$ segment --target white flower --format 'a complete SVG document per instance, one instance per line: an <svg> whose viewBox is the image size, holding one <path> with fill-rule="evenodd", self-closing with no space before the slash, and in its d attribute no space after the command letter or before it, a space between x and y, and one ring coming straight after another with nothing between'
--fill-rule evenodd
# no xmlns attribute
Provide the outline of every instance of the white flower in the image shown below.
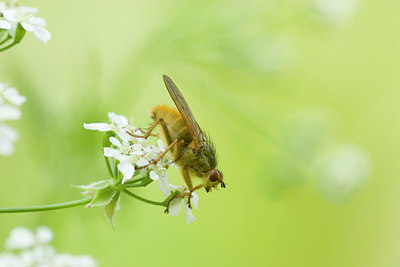
<svg viewBox="0 0 400 267"><path fill-rule="evenodd" d="M165 167L168 164L164 158L156 164L149 165L145 168L141 168L156 159L165 149L165 147L159 139L157 144L151 144L149 140L142 138L137 138L127 133L129 132L138 135L143 135L143 133L130 123L126 117L110 112L108 114L111 124L103 123L96 123L84 124L84 128L91 130L97 130L103 132L112 131L116 133L118 137L110 137L109 139L113 147L104 147L104 156L112 158L120 162L116 165L123 176L122 183L129 181L132 177L136 169L140 168L140 175L145 176L151 170L151 177L153 180L157 180L159 176L166 176Z"/></svg>
<svg viewBox="0 0 400 267"><path fill-rule="evenodd" d="M153 180L157 180L160 190L165 194L163 195L169 196L169 195L174 188L175 190L175 186L169 184L167 175L166 168L161 164L155 164L152 169L149 173L150 178Z"/></svg>
<svg viewBox="0 0 400 267"><path fill-rule="evenodd" d="M18 89L8 87L7 85L0 82L0 123L1 121L10 120L15 120L20 118L21 117L21 113L18 107L22 105L26 100L25 96L21 96L17 90Z"/></svg>
<svg viewBox="0 0 400 267"><path fill-rule="evenodd" d="M5 253L0 254L0 267L22 267L26 266L24 263L23 259L17 255L16 255L12 253L5 252Z"/></svg>
<svg viewBox="0 0 400 267"><path fill-rule="evenodd" d="M36 244L40 244L44 245L50 243L53 238L53 234L51 230L45 226L37 227L36 233L34 233L28 229L23 227L18 227L12 230L9 237L6 242L6 248L10 250L17 249L23 249L31 247Z"/></svg>
<svg viewBox="0 0 400 267"><path fill-rule="evenodd" d="M184 200L184 208L186 215L186 220L188 224L189 224L196 219L193 215L191 209L188 204L188 196L187 196L183 198L176 198L171 201L169 208L169 214L172 216L177 216L179 213L181 209L182 205L182 200ZM198 195L194 192L192 192L191 202L191 206L192 206L197 209L198 209L198 203L199 199Z"/></svg>
<svg viewBox="0 0 400 267"><path fill-rule="evenodd" d="M3 91L3 95L4 99L9 101L12 104L16 106L20 106L26 101L26 97L20 95L16 88L8 88L3 84L1 84L0 87L0 91Z"/></svg>
<svg viewBox="0 0 400 267"><path fill-rule="evenodd" d="M37 228L36 233L36 238L38 243L43 244L47 244L51 242L52 241L54 237L53 233L49 228L44 226L41 226Z"/></svg>
<svg viewBox="0 0 400 267"><path fill-rule="evenodd" d="M355 12L357 4L355 0L317 0L315 4L318 11L323 17L327 21L335 25L340 26L344 24L349 21Z"/></svg>
<svg viewBox="0 0 400 267"><path fill-rule="evenodd" d="M0 155L5 156L9 156L13 154L14 150L14 144L18 139L18 134L16 130L6 124L1 124L0 122Z"/></svg>
<svg viewBox="0 0 400 267"><path fill-rule="evenodd" d="M26 228L22 227L19 227L12 230L9 237L6 241L5 245L7 249L11 250L16 249L23 249L31 247L35 244L35 236L33 232Z"/></svg>
<svg viewBox="0 0 400 267"><path fill-rule="evenodd" d="M7 29L9 33L12 37L15 37L16 31L19 24L28 32L32 32L35 36L38 39L44 43L46 43L50 40L51 36L50 32L45 28L46 24L45 19L33 16L38 12L38 8L19 6L11 6L13 7L5 8L2 12L3 16L3 20L9 23L11 25Z"/></svg>
<svg viewBox="0 0 400 267"><path fill-rule="evenodd" d="M90 256L86 255L81 256L77 256L66 254L59 254L54 257L53 262L54 260L54 266L58 266L63 267L61 266L80 267L96 267L97 265L96 261Z"/></svg>
<svg viewBox="0 0 400 267"><path fill-rule="evenodd" d="M141 177L149 176L153 181L157 181L160 189L167 198L175 190L186 192L184 188L173 185L168 182L167 168L171 166L175 166L166 155L157 162L153 164L147 165L159 157L167 149L159 137L156 144L152 143L149 139L145 139L140 137L134 137L126 132L141 136L144 134L131 124L126 117L113 113L109 113L109 118L112 124L102 123L83 124L85 128L91 130L97 130L102 132L111 131L115 132L117 136L112 136L108 138L112 145L109 147L104 147L104 156L111 158L119 162L117 166L119 171L123 175L122 182L123 184L131 180L134 174L139 170ZM182 205L182 200L184 200L184 206L186 214L186 218L188 223L192 222L195 218L192 213L191 209L188 205L188 197L173 199L170 204L169 211L169 215L176 216L179 212ZM197 193L192 192L191 202L197 210L198 198Z"/></svg>
<svg viewBox="0 0 400 267"><path fill-rule="evenodd" d="M129 181L132 177L135 171L135 164L138 160L138 156L143 155L143 147L137 143L132 145L128 142L122 141L122 143L114 137L110 137L109 139L112 144L118 148L116 149L105 147L104 150L104 155L107 157L112 157L119 161L118 170L123 174L123 178L122 183Z"/></svg>
<svg viewBox="0 0 400 267"><path fill-rule="evenodd" d="M17 89L9 87L5 84L0 82L0 155L5 156L11 155L14 151L14 144L18 138L18 133L13 128L8 125L4 123L4 121L11 120L18 120L21 116L21 112L19 108L26 100L26 98L20 95Z"/></svg>
<svg viewBox="0 0 400 267"><path fill-rule="evenodd" d="M53 238L53 233L49 228L41 226L34 233L28 229L22 227L16 228L12 231L6 242L6 248L9 250L19 249L19 253L3 252L5 253L0 254L0 267L27 267L31 266L50 267L96 267L97 265L96 261L91 256L83 255L78 256L66 254L57 254L54 248L48 244Z"/></svg>
<svg viewBox="0 0 400 267"><path fill-rule="evenodd" d="M127 142L129 139L129 135L125 132L130 131L137 131L134 127L130 125L128 120L125 116L121 115L118 115L112 112L109 112L108 115L109 119L111 122L111 124L103 123L92 123L88 124L84 123L84 128L90 130L97 130L101 132L104 132L113 131L122 139Z"/></svg>

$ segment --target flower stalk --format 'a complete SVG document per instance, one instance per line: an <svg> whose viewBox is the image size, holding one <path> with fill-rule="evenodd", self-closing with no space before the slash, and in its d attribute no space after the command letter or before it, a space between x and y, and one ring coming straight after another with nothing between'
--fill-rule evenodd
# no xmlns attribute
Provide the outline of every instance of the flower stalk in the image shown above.
<svg viewBox="0 0 400 267"><path fill-rule="evenodd" d="M68 208L79 206L81 206L89 203L92 199L91 197L89 198L85 198L68 202L46 205L37 206L25 207L16 207L4 208L0 208L0 213L17 213L32 212L36 212L54 210Z"/></svg>

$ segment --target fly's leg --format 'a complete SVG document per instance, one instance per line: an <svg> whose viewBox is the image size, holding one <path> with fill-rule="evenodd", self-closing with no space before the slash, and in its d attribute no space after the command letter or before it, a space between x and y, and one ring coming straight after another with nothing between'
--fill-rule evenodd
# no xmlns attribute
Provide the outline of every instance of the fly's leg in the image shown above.
<svg viewBox="0 0 400 267"><path fill-rule="evenodd" d="M167 126L163 118L160 118L154 122L146 133L142 136L136 135L128 131L126 132L130 135L137 138L148 138L148 136L152 135L151 133L159 123L160 123L165 137L167 142L167 145L169 145L173 142Z"/></svg>
<svg viewBox="0 0 400 267"><path fill-rule="evenodd" d="M172 141L168 128L163 118L159 118L159 119L155 121L146 133L142 136L135 135L127 131L128 134L134 137L139 138L149 138L147 137L151 135L151 133L159 123L160 123L168 144L168 146L164 152L158 157L150 163L140 167L137 169L142 169L156 163L162 159L173 147L175 145L183 141L179 139L174 139L176 140Z"/></svg>
<svg viewBox="0 0 400 267"><path fill-rule="evenodd" d="M179 142L181 142L183 141L179 139L175 139L165 150L163 153L154 160L151 162L145 165L139 167L136 169L142 169L149 166L153 164L155 164L163 158L173 147L175 145Z"/></svg>
<svg viewBox="0 0 400 267"><path fill-rule="evenodd" d="M144 135L136 135L128 131L126 132L130 135L137 138L148 138L151 134L152 136L152 132L159 123L161 124L163 130L166 135L168 143L169 144L172 142L167 126L163 118L160 118L154 122L149 129ZM140 129L140 131L141 131L143 132L144 131Z"/></svg>
<svg viewBox="0 0 400 267"><path fill-rule="evenodd" d="M137 130L138 130L144 134L147 132L141 128L137 128ZM160 135L151 133L150 136L157 137ZM128 132L128 134L129 134L132 136L136 137L140 137L142 136L132 135L131 134L131 133Z"/></svg>
<svg viewBox="0 0 400 267"><path fill-rule="evenodd" d="M188 192L186 192L176 195L168 201L167 206L164 212L167 213L169 212L169 208L170 204L171 203L173 199L178 198L183 198L187 196L188 196L188 206L191 210L191 201L192 193L197 190L205 186L203 185L199 185L193 188Z"/></svg>

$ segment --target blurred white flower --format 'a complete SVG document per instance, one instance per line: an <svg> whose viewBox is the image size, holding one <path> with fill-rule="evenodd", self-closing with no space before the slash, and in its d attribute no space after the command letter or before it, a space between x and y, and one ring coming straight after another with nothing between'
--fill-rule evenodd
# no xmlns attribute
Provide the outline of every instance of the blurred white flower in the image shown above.
<svg viewBox="0 0 400 267"><path fill-rule="evenodd" d="M35 244L35 234L27 228L19 227L12 230L9 237L6 241L5 246L8 250L19 249L23 249L31 247Z"/></svg>
<svg viewBox="0 0 400 267"><path fill-rule="evenodd" d="M20 257L12 253L7 252L3 252L5 253L0 254L0 267L21 267L26 266L23 259Z"/></svg>
<svg viewBox="0 0 400 267"><path fill-rule="evenodd" d="M353 145L343 145L343 146L336 148L325 155L316 173L316 180L317 188L325 199L334 203L342 203L347 201L350 197L360 186L365 180L368 177L371 166L370 160L366 152L360 148Z"/></svg>
<svg viewBox="0 0 400 267"><path fill-rule="evenodd" d="M18 120L21 116L21 112L19 108L26 100L26 98L20 95L16 88L12 88L5 84L0 82L0 155L5 156L11 155L14 151L14 144L18 138L18 134L15 129L8 125L3 122L10 120Z"/></svg>
<svg viewBox="0 0 400 267"><path fill-rule="evenodd" d="M46 43L50 40L51 36L50 32L46 28L46 21L42 18L33 16L38 13L38 8L19 6L13 4L5 5L3 2L0 6L0 11L2 15L2 20L3 29L7 29L8 33L15 38L16 30L19 24L23 27L25 31L34 33L35 37L44 43Z"/></svg>
<svg viewBox="0 0 400 267"><path fill-rule="evenodd" d="M19 227L12 230L9 237L6 242L6 250L18 250L18 253L14 253L7 251L0 254L0 267L29 267L33 266L48 267L96 267L97 265L96 261L90 256L84 255L78 256L66 254L57 254L54 248L49 243L53 238L53 232L48 228L43 226L37 228L36 233L34 233L27 228Z"/></svg>
<svg viewBox="0 0 400 267"><path fill-rule="evenodd" d="M317 10L324 19L329 22L335 25L340 26L348 22L353 16L355 12L357 5L356 0L317 0L315 3Z"/></svg>
<svg viewBox="0 0 400 267"><path fill-rule="evenodd" d="M64 267L62 266L71 267L93 267L97 266L97 264L92 257L87 255L81 256L77 256L66 254L59 254L54 257L53 264L55 264L50 266L55 266Z"/></svg>
<svg viewBox="0 0 400 267"><path fill-rule="evenodd" d="M16 130L10 126L6 124L1 124L0 122L0 155L5 156L9 156L13 154L14 150L14 144L18 139L18 134Z"/></svg>
<svg viewBox="0 0 400 267"><path fill-rule="evenodd" d="M42 244L46 244L50 243L53 239L54 237L53 233L49 228L44 226L41 226L37 228L36 233L36 239L38 243Z"/></svg>

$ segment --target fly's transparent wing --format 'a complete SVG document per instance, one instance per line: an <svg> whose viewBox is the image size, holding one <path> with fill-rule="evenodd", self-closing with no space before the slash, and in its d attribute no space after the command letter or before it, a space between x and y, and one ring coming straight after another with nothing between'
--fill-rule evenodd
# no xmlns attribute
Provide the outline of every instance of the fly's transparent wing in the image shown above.
<svg viewBox="0 0 400 267"><path fill-rule="evenodd" d="M163 75L163 79L167 89L169 93L180 113L188 129L191 134L196 148L200 148L201 143L205 141L205 138L189 107L187 103L175 84L167 75Z"/></svg>

